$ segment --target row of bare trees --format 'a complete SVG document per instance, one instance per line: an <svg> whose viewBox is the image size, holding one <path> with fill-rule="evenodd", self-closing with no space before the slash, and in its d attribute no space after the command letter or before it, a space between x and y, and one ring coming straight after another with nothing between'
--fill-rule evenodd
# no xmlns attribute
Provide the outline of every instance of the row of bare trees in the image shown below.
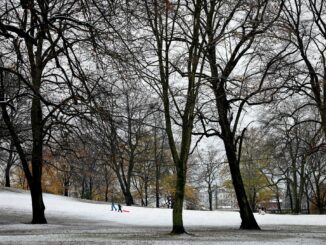
<svg viewBox="0 0 326 245"><path fill-rule="evenodd" d="M306 176L297 176L299 159L305 162L309 159L322 168L322 157L326 134L326 44L325 2L321 0L247 0L243 1L215 0L147 0L139 1L117 0L113 1L83 0L13 0L0 3L0 73L1 77L0 102L2 115L1 130L1 151L6 158L8 172L18 157L31 191L33 210L33 223L46 223L42 193L42 170L48 159L44 158L45 146L57 157L66 159L64 165L56 167L63 169L66 186L70 185L70 171L88 172L104 172L102 181L106 183L106 200L113 173L119 184L127 205L133 205L132 187L141 190L142 202L147 205L149 179L153 178L156 190L156 207L160 206L160 188L164 163L172 161L176 178L173 211L173 234L185 233L182 214L189 164L189 157L197 143L193 143L193 134L198 140L208 136L216 139L216 150L224 149L240 211L242 229L260 229L253 215L253 197L246 188L241 167L243 144L250 126L255 126L244 119L247 112L261 111L265 108L280 108L283 103L296 106L287 106L286 111L276 110L276 117L270 113L263 113L267 128L272 125L273 129L265 132L275 133L277 122L290 119L291 125L283 132L277 131L281 137L276 139L278 152L289 150L283 157L287 176L275 177L275 168L268 173L272 184L280 179L287 179L292 191L292 202L295 207L307 184ZM310 153L300 154L298 145L292 148L292 134L298 134L301 126L310 123L315 130ZM83 196L91 192L94 183L91 175L79 175ZM310 183L310 190L318 191L318 171L310 170L315 179ZM214 166L207 165L213 175L205 176L209 186L215 177ZM76 159L87 159L76 163L66 156L73 154ZM81 141L84 146L74 150L77 141ZM315 110L316 114L303 114L308 110ZM166 144L170 151L166 154Z"/></svg>

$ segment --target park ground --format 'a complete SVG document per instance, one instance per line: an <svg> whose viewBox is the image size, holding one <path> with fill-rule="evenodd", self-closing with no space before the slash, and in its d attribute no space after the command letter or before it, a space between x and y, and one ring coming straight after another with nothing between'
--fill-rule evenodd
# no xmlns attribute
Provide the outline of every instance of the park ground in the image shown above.
<svg viewBox="0 0 326 245"><path fill-rule="evenodd" d="M44 193L44 200L46 208L47 225L33 225L28 223L31 219L31 200L28 192L13 189L3 188L0 191L0 244L133 244L145 245L156 244L226 244L247 245L266 244L270 245L279 244L297 245L302 244L317 245L326 244L326 215L287 215L267 214L263 215L255 214L257 221L262 229L261 231L254 231L238 230L241 222L238 212L216 211L198 211L184 210L184 223L188 233L180 236L173 236L169 234L172 223L172 211L168 209L161 209L137 207L123 207L127 212L119 213L111 210L111 204L102 202L86 202L78 199L63 197Z"/></svg>

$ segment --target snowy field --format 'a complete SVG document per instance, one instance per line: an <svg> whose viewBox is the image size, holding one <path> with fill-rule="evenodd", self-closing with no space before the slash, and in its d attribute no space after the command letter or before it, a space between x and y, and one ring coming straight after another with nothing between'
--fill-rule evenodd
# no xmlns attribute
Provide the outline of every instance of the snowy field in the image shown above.
<svg viewBox="0 0 326 245"><path fill-rule="evenodd" d="M121 213L110 211L110 204L101 202L87 202L76 199L47 194L43 194L46 207L46 217L49 224L45 225L32 225L27 223L31 220L31 202L29 192L19 191L14 189L0 188L0 244L133 244L145 245L154 244L248 244L252 245L261 244L297 244L306 244L313 245L326 244L326 216L318 215L279 215L271 214L261 215L255 214L262 231L247 231L239 230L240 222L240 217L237 212L207 211L184 211L184 223L189 234L178 236L169 235L172 225L172 210L136 207L122 207L130 212Z"/></svg>

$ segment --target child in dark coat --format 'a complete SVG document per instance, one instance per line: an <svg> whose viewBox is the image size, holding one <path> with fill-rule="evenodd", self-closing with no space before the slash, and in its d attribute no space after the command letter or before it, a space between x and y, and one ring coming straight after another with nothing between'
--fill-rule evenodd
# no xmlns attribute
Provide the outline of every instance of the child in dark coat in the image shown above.
<svg viewBox="0 0 326 245"><path fill-rule="evenodd" d="M122 207L119 203L118 206L118 212L122 212Z"/></svg>

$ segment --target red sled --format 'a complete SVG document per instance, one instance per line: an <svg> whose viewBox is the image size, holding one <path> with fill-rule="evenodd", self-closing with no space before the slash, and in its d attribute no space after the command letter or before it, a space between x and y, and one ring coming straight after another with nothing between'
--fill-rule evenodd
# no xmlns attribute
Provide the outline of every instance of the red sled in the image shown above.
<svg viewBox="0 0 326 245"><path fill-rule="evenodd" d="M131 212L128 210L121 210L124 212Z"/></svg>

